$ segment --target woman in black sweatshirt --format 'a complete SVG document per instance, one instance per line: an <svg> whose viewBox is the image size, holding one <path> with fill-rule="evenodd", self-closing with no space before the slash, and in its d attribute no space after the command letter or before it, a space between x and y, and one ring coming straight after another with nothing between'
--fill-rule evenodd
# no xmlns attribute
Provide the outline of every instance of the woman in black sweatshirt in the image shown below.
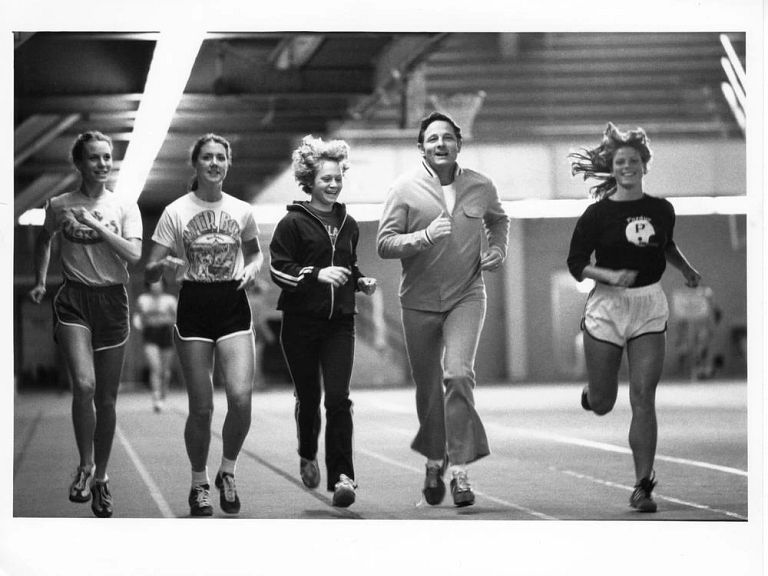
<svg viewBox="0 0 768 576"><path fill-rule="evenodd" d="M270 246L272 279L282 289L277 308L283 312L280 342L295 388L295 406L301 479L308 488L316 488L320 482L320 473L316 458L321 421L320 406L322 381L325 391L324 405L326 414L325 447L328 491L333 492L333 506L346 507L355 501L355 488L352 446L352 403L349 396L355 341L354 317L356 291L370 295L376 290L376 279L364 277L358 268L356 250L359 234L358 224L337 200L343 186L343 178L348 166L349 147L341 139L327 142L307 135L293 154L294 175L302 190L311 196L309 201L296 201L287 207L288 212L277 225Z"/></svg>

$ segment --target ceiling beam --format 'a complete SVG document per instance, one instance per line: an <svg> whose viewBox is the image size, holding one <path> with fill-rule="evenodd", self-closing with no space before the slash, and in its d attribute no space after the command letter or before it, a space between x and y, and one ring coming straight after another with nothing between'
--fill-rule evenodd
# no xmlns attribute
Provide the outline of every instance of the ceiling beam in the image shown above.
<svg viewBox="0 0 768 576"><path fill-rule="evenodd" d="M14 49L17 49L32 37L36 32L13 32L14 40Z"/></svg>
<svg viewBox="0 0 768 576"><path fill-rule="evenodd" d="M324 41L324 36L321 34L298 34L284 37L269 57L269 61L277 70L286 70L300 68L312 58Z"/></svg>
<svg viewBox="0 0 768 576"><path fill-rule="evenodd" d="M78 176L72 172L67 174L59 174L49 173L43 174L18 194L14 197L14 222L18 219L20 215L30 209L39 207L52 197L68 188L78 180Z"/></svg>
<svg viewBox="0 0 768 576"><path fill-rule="evenodd" d="M80 119L80 114L75 113L66 115L35 115L31 116L15 129L14 164L16 168L33 154L44 147L59 135L66 130Z"/></svg>

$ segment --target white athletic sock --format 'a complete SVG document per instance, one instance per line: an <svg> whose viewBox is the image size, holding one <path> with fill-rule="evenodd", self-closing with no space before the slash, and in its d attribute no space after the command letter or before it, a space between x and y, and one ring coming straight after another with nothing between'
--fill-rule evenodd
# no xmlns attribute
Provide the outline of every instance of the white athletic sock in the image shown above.
<svg viewBox="0 0 768 576"><path fill-rule="evenodd" d="M449 469L451 473L452 476L454 476L461 472L467 473L467 469L466 464L457 464L455 465L451 465Z"/></svg>
<svg viewBox="0 0 768 576"><path fill-rule="evenodd" d="M206 484L210 484L210 482L208 474L208 470L207 465L203 471L198 471L192 470L192 486L194 486Z"/></svg>
<svg viewBox="0 0 768 576"><path fill-rule="evenodd" d="M225 472L234 475L235 472L236 460L230 460L222 456L221 463L219 470L219 472L223 473Z"/></svg>
<svg viewBox="0 0 768 576"><path fill-rule="evenodd" d="M427 459L427 466L430 467L441 467L443 464L443 459Z"/></svg>

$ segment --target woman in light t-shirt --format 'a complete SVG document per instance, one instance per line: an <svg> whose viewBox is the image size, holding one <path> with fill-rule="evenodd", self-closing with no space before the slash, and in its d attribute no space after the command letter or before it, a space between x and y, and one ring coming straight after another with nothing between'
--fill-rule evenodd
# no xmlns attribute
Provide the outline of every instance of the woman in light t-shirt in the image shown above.
<svg viewBox="0 0 768 576"><path fill-rule="evenodd" d="M36 283L30 292L30 298L37 304L44 298L53 237L58 234L61 239L60 255L64 281L53 299L55 340L62 352L73 392L72 407L73 426L80 459L69 493L72 502L90 502L93 513L100 518L113 515L113 500L108 484L107 468L116 424L115 406L129 331L129 316L126 286L128 279L127 263L136 264L141 257L142 219L135 201L125 202L106 187L112 166L112 143L110 138L97 131L89 131L78 136L71 150L71 158L81 177L80 188L51 199L46 206L45 223L37 239L34 256Z"/></svg>
<svg viewBox="0 0 768 576"><path fill-rule="evenodd" d="M188 499L191 516L211 516L210 485L207 469L207 460L210 443L214 385L224 387L228 407L223 426L223 457L214 482L220 493L220 506L225 513L236 514L241 509L234 478L236 461L250 426L252 390L255 370L252 317L245 289L253 286L263 261L258 240L258 230L250 205L224 192L222 187L231 163L231 147L227 140L215 134L206 134L197 141L191 150L191 162L196 174L189 192L166 207L152 236L154 242L146 268L146 282L156 282L166 268L174 270L181 283L174 339L189 399L189 412L184 433L187 452L191 465L192 483Z"/></svg>

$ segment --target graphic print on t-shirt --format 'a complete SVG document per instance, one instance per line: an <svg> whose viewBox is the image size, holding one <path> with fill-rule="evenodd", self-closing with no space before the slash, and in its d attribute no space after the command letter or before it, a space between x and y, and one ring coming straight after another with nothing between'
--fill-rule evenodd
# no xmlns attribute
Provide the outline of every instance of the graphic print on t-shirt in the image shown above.
<svg viewBox="0 0 768 576"><path fill-rule="evenodd" d="M207 210L199 213L188 222L183 233L183 240L185 252L189 263L189 275L193 280L204 281L222 281L231 280L235 266L240 244L241 229L237 221L226 212L220 211L218 225L216 221L216 212L212 210Z"/></svg>
<svg viewBox="0 0 768 576"><path fill-rule="evenodd" d="M69 208L64 215L64 221L62 224L62 232L65 238L73 243L82 244L96 244L104 241L99 232L77 221ZM114 220L106 220L105 217L99 210L94 209L90 211L94 218L114 233L119 234L119 228Z"/></svg>
<svg viewBox="0 0 768 576"><path fill-rule="evenodd" d="M330 237L332 244L335 245L337 237L338 237L339 229L336 225L323 224Z"/></svg>
<svg viewBox="0 0 768 576"><path fill-rule="evenodd" d="M650 218L642 216L632 217L627 219L627 225L625 229L625 234L628 241L636 246L643 247L654 246L658 244L652 240L656 233L655 229L652 224Z"/></svg>

